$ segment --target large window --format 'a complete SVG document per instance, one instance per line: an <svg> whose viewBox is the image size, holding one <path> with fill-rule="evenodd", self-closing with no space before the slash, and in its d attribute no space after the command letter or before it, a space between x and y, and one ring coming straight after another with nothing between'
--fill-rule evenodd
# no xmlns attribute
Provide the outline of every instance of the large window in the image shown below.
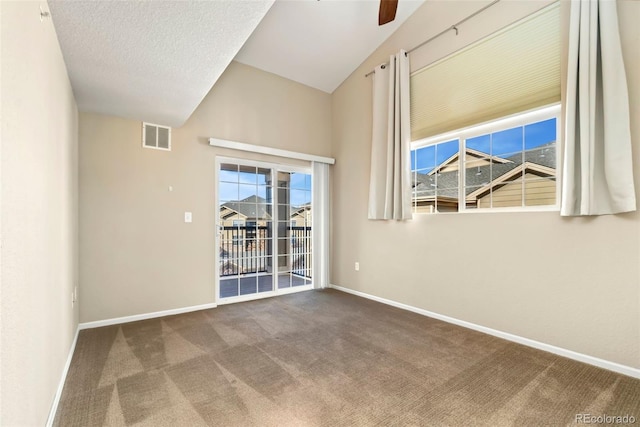
<svg viewBox="0 0 640 427"><path fill-rule="evenodd" d="M452 212L505 208L530 210L557 206L557 182L556 177L558 105L521 114L414 142L411 153L411 162L414 212L419 213Z"/></svg>
<svg viewBox="0 0 640 427"><path fill-rule="evenodd" d="M532 210L557 209L557 182L556 175L558 119L560 96L560 58L561 54L560 7L556 2L411 74L411 164L414 212L421 213L501 210Z"/></svg>

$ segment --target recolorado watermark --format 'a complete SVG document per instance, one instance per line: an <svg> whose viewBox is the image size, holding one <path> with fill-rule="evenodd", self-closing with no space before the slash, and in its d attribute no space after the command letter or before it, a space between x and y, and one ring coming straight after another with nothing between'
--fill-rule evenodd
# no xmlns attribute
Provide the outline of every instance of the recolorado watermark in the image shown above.
<svg viewBox="0 0 640 427"><path fill-rule="evenodd" d="M576 424L614 424L618 425L631 424L636 424L636 417L632 415L607 415L609 414L596 415L585 413L576 414L575 419Z"/></svg>

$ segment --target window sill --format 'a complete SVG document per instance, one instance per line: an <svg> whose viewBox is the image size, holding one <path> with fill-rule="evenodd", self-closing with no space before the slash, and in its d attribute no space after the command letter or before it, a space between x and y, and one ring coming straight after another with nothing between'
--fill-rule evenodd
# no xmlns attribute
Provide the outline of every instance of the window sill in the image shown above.
<svg viewBox="0 0 640 427"><path fill-rule="evenodd" d="M512 213L526 213L549 212L560 212L560 206L555 206L532 207L523 208L521 207L492 208L476 209L471 209L455 212L437 212L433 213L421 212L414 212L413 215L424 216L454 215L462 214L466 215L481 214Z"/></svg>

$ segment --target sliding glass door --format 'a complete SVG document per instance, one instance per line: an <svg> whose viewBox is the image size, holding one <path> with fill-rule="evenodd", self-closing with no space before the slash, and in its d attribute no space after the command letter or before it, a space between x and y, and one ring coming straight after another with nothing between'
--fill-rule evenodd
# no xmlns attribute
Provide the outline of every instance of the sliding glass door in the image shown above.
<svg viewBox="0 0 640 427"><path fill-rule="evenodd" d="M217 241L218 255L217 290L219 303L235 302L312 288L312 225L311 206L312 196L311 173L307 169L285 167L255 162L221 159L217 163Z"/></svg>

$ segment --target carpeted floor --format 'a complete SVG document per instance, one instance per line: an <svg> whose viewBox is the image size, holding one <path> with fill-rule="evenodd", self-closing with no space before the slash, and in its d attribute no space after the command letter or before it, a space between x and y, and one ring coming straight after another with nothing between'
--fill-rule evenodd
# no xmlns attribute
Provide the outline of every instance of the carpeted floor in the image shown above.
<svg viewBox="0 0 640 427"><path fill-rule="evenodd" d="M55 421L56 426L370 426L456 426L469 425L508 426L575 425L577 414L632 416L640 423L640 380L634 379L334 290L306 292L197 312L81 331Z"/></svg>

